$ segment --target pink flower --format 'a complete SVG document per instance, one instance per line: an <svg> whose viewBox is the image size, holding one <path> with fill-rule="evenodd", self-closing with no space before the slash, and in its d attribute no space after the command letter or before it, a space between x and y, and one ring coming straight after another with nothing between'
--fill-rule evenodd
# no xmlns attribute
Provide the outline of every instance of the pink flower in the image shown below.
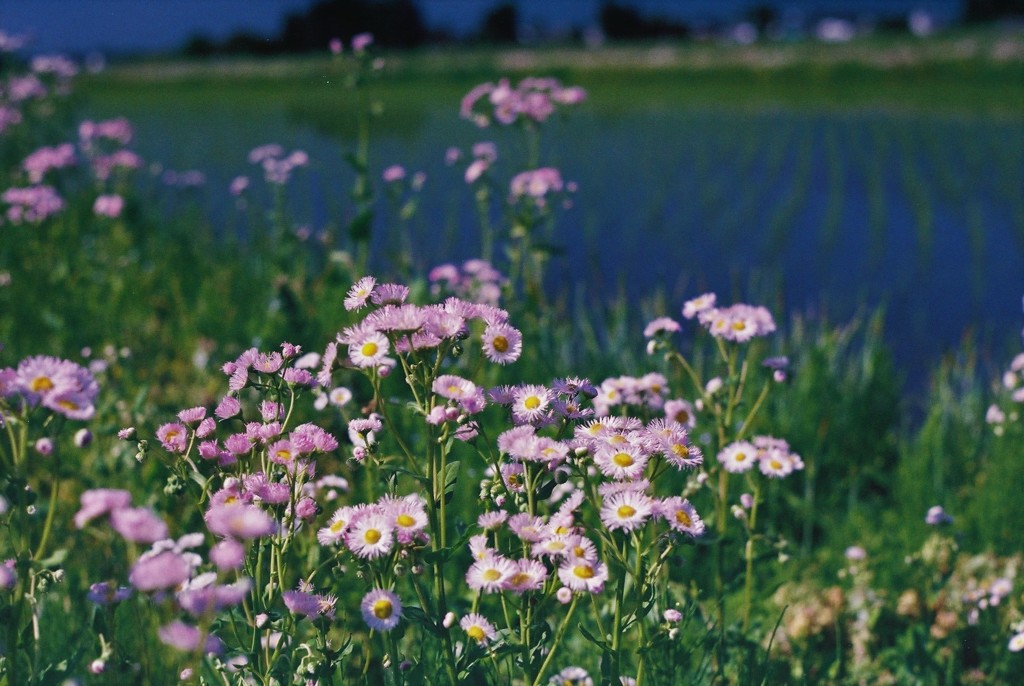
<svg viewBox="0 0 1024 686"><path fill-rule="evenodd" d="M390 590L380 589L374 589L365 595L361 602L360 607L364 620L371 629L381 632L386 632L395 628L399 623L402 612L402 605L398 596Z"/></svg>
<svg viewBox="0 0 1024 686"><path fill-rule="evenodd" d="M139 543L152 543L168 537L168 528L165 522L147 508L126 508L115 509L111 512L110 521L111 527L127 540Z"/></svg>
<svg viewBox="0 0 1024 686"><path fill-rule="evenodd" d="M242 544L232 539L224 539L213 546L209 552L209 558L218 568L223 571L240 569L244 561L245 553L245 549Z"/></svg>
<svg viewBox="0 0 1024 686"><path fill-rule="evenodd" d="M95 201L93 207L93 212L98 216L105 216L111 218L115 218L119 217L123 209L124 201L120 195L114 194L99 195Z"/></svg>
<svg viewBox="0 0 1024 686"><path fill-rule="evenodd" d="M191 574L191 566L185 558L173 551L168 550L153 555L141 557L134 565L129 575L129 582L139 590L145 592L175 587L189 578Z"/></svg>
<svg viewBox="0 0 1024 686"><path fill-rule="evenodd" d="M237 502L212 506L205 514L206 525L212 533L220 536L244 539L254 539L272 534L276 529L276 523L272 517L258 507L250 504Z"/></svg>
<svg viewBox="0 0 1024 686"><path fill-rule="evenodd" d="M406 175L406 170L400 165L392 165L385 169L382 174L382 180L387 183L393 183L404 179Z"/></svg>
<svg viewBox="0 0 1024 686"><path fill-rule="evenodd" d="M482 336L483 348L486 357L493 362L504 365L515 361L520 357L522 350L522 334L516 329L506 323L497 323L487 326Z"/></svg>
<svg viewBox="0 0 1024 686"><path fill-rule="evenodd" d="M186 428L180 423L166 423L158 428L156 434L165 450L174 453L184 453L187 447L188 441L188 433Z"/></svg>
<svg viewBox="0 0 1024 686"><path fill-rule="evenodd" d="M351 42L353 51L356 53L360 53L365 51L367 47L372 44L374 39L372 34L368 33L361 33L354 36L353 37Z"/></svg>
<svg viewBox="0 0 1024 686"><path fill-rule="evenodd" d="M80 497L81 507L74 517L75 526L81 530L88 522L113 510L128 507L132 501L129 491L117 489L93 489L83 492Z"/></svg>

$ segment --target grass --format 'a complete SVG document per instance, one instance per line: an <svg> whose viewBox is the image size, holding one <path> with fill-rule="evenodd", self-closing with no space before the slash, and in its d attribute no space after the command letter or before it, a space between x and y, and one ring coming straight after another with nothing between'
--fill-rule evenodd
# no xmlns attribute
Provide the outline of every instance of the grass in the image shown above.
<svg viewBox="0 0 1024 686"><path fill-rule="evenodd" d="M575 48L423 50L386 55L386 80L375 85L374 94L389 113L387 127L403 128L443 102L452 108L471 87L498 74L518 76L542 72L585 87L593 104L602 111L689 107L761 108L773 106L842 110L867 108L1012 117L1019 112L1024 96L1024 39L1018 32L961 31L926 41L907 36L878 36L854 41L847 45L823 45L811 42L738 46L684 43L587 49ZM289 111L299 111L328 130L352 133L345 123L355 104L344 96L345 68L326 56L255 59L251 58L113 65L107 71L81 80L81 92L100 103L109 97L128 107L161 101L192 105L226 102L262 107L269 101Z"/></svg>
<svg viewBox="0 0 1024 686"><path fill-rule="evenodd" d="M587 665L593 675L650 664L647 683L761 683L953 682L970 678L1010 679L1023 665L1004 647L1022 613L1019 588L970 624L967 593L1019 564L1023 435L1015 423L997 437L984 415L993 402L1012 410L1006 389L988 386L1019 348L1018 341L988 369L969 343L935 370L916 417L886 344L881 310L842 323L794 314L770 300L781 334L750 347L750 360L777 353L792 357L789 383L776 385L763 406L753 386L735 396L737 416L762 408L750 432L784 436L807 463L803 472L781 480L725 479L714 454L742 422L703 423L695 431L716 489L670 474L668 492L689 494L714 529L707 538L680 548L649 586L639 536L607 539L627 552L599 605L582 602L558 658ZM199 203L158 185L120 185L129 202L123 216L107 221L91 214L95 183L82 168L57 178L69 209L43 226L5 225L0 264L13 278L0 292L0 332L5 366L33 353L106 361L92 444L79 450L63 435L59 462L29 455L27 477L46 513L57 512L56 560L20 559L23 580L30 566L43 630L32 674L56 682L68 675L111 685L134 677L172 683L182 665L199 665L201 655L171 651L153 638L157 627L182 614L168 602L141 595L116 608L96 608L83 599L88 584L101 578L122 581L139 550L99 523L79 532L69 522L85 488L121 486L171 521L175 535L203 528L200 478L227 475L203 462L195 474L160 448L153 432L183 407L216 406L226 383L218 368L252 345L266 351L285 339L316 351L359 317L342 306L347 289L361 273L357 245L342 235L335 251L298 239L280 210L251 198L249 235L216 240ZM610 110L713 101L711 107L760 109L777 97L789 108L907 107L1004 118L1015 106L1010 82L1021 66L990 57L1007 37L968 33L925 44L887 36L823 53L808 45L742 48L689 45L661 48L654 67L629 63L652 58L649 48L611 49L597 56L580 50L494 51L389 56L391 73L373 87L385 102L389 127L413 126L423 109L449 107L491 68L544 70L589 87L597 106ZM471 561L462 544L481 508L480 483L486 463L466 445L444 441L411 408L402 380L431 373L423 364L384 379L350 370L339 372L357 400L345 409L320 412L301 402L294 421L316 421L343 439L347 420L375 409L395 413L398 430L381 432L380 462L356 462L347 443L318 465L353 484L345 503L367 502L397 486L431 493L431 518L451 524L419 561L456 588ZM524 334L524 356L515 366L483 367L475 336L454 346L446 365L488 386L580 374L595 380L660 371L673 395L699 396L684 368L646 352L642 326L657 315L678 313L681 299L664 291L639 300L622 293L596 300L582 290L545 297L524 287L505 302ZM81 96L94 105L142 110L176 101L183 107L225 106L243 114L273 101L344 133L353 100L325 81L345 74L320 58L227 64L119 66L83 81ZM269 586L258 584L252 603L265 603L270 623L306 640L309 655L328 655L316 641L355 639L332 674L345 681L430 683L444 671L445 635L421 597L394 634L368 634L356 608L368 576L416 586L404 566L364 564L350 557L317 580L350 609L323 626L294 619ZM520 645L551 645L565 612L531 626L531 597L558 609L550 597L509 596L508 603L459 591L451 607L513 618L494 661L478 660L464 678L507 682L510 672L546 677L557 670ZM794 130L767 152L743 137L725 141L744 175L796 164L800 180L812 175L811 138ZM293 677L302 649L275 664L240 609L196 619L217 630L281 680ZM703 378L719 373L731 389L742 375L734 365L720 373L719 349L689 325L671 343ZM715 157L714 141L696 141L695 205L728 202L732 190ZM4 472L3 555L15 556L14 541L38 523L21 506L25 484ZM296 540L292 559L266 545L284 589L327 556L314 542ZM760 188L736 209L734 232L759 206L774 207L778 234L792 218L795 199ZM861 132L879 144L855 146L870 184L887 183L876 156L907 141L885 142L887 128ZM16 593L3 592L3 607L12 643L32 643L28 613ZM435 473L418 480L394 466L405 447L399 435ZM955 515L956 536L924 525L924 511L939 502ZM757 528L729 512L743 491L760 494ZM974 68L982 75L970 101L941 91ZM490 440L508 424L493 406L480 420ZM398 649L415 663L404 677L380 656ZM150 445L142 447L114 439L116 429L131 424ZM658 613L676 604L688 614L674 634ZM433 300L422 273L409 276L415 302ZM653 224L673 193L661 188L644 218ZM922 184L923 168L904 166L904 184ZM53 568L63 568L63 585L38 587ZM982 46L946 65L961 41ZM108 672L87 675L89 662L103 653ZM942 635L944 611L955 612L955 627ZM846 550L856 544L867 550L861 565ZM406 226L377 206L393 232ZM827 163L838 155L826 131ZM868 213L882 222L887 208L880 204ZM797 75L805 86L774 87ZM917 609L896 601L918 593ZM344 219L334 217L330 229L343 233ZM263 571L263 553L249 563Z"/></svg>

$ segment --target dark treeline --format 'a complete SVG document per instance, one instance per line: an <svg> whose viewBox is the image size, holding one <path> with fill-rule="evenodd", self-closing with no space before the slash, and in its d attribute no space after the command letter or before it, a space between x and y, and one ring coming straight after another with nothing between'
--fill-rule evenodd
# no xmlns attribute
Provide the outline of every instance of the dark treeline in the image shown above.
<svg viewBox="0 0 1024 686"><path fill-rule="evenodd" d="M320 0L304 12L289 14L277 36L269 37L240 33L218 43L202 35L191 38L184 47L184 53L195 56L243 53L261 55L323 51L332 39L339 38L347 45L356 33L371 32L377 44L387 47L410 48L432 43L455 42L457 37L446 31L428 29L416 0ZM601 4L594 22L606 40L641 40L655 38L685 38L691 35L691 27L684 22L670 17L644 14L626 0L607 0ZM477 30L471 36L458 38L461 42L479 42L495 44L514 43L521 39L521 20L515 0L509 0L492 8L483 18ZM1024 17L1024 0L964 0L963 20L967 22L986 22L1010 16ZM752 23L761 33L778 20L778 10L769 2L754 6L739 19ZM903 30L907 29L906 20L889 18L879 24L881 28ZM578 28L569 38L580 38L584 32Z"/></svg>

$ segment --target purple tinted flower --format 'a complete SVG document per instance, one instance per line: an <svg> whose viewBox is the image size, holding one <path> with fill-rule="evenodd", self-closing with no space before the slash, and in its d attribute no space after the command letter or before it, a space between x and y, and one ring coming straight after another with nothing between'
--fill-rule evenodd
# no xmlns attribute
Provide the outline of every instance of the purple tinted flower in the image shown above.
<svg viewBox="0 0 1024 686"><path fill-rule="evenodd" d="M283 593L283 599L286 606L292 613L303 615L311 620L320 614L320 602L316 595L297 590L290 590Z"/></svg>
<svg viewBox="0 0 1024 686"><path fill-rule="evenodd" d="M129 575L129 581L136 589L145 592L175 587L188 579L191 573L191 567L188 561L176 552L168 550L149 556L144 556L135 563Z"/></svg>
<svg viewBox="0 0 1024 686"><path fill-rule="evenodd" d="M201 439L209 436L214 433L216 426L215 420L211 417L205 417L196 429L196 437Z"/></svg>
<svg viewBox="0 0 1024 686"><path fill-rule="evenodd" d="M17 582L17 576L13 559L9 559L2 564L0 564L0 588L9 590L14 587Z"/></svg>
<svg viewBox="0 0 1024 686"><path fill-rule="evenodd" d="M351 42L353 51L357 53L365 51L368 46L372 44L374 39L372 34L368 33L361 33L354 36L353 37Z"/></svg>
<svg viewBox="0 0 1024 686"><path fill-rule="evenodd" d="M45 185L25 187L12 187L0 194L0 200L8 205L5 215L9 221L14 224L28 223L37 224L51 216L61 212L66 205L53 187Z"/></svg>
<svg viewBox="0 0 1024 686"><path fill-rule="evenodd" d="M241 411L241 405L238 399L232 396L225 396L218 405L215 411L215 415L221 419L227 419L236 415Z"/></svg>
<svg viewBox="0 0 1024 686"><path fill-rule="evenodd" d="M245 547L240 543L232 539L224 539L213 546L209 552L209 558L219 570L224 571L241 568L243 564L245 556Z"/></svg>
<svg viewBox="0 0 1024 686"><path fill-rule="evenodd" d="M400 165L392 165L385 169L382 174L382 180L387 183L391 183L399 181L405 178L406 174L406 170Z"/></svg>
<svg viewBox="0 0 1024 686"><path fill-rule="evenodd" d="M43 437L35 440L34 448L37 453L43 456L49 456L52 454L54 447L54 443L52 439L48 437Z"/></svg>
<svg viewBox="0 0 1024 686"><path fill-rule="evenodd" d="M258 507L243 503L231 503L212 506L207 512L205 517L209 530L213 533L220 536L244 539L252 539L268 535L274 532L276 528L276 524L273 518Z"/></svg>
<svg viewBox="0 0 1024 686"><path fill-rule="evenodd" d="M848 560L855 561L861 561L866 558L867 554L864 548L860 546L849 546L845 551L845 556Z"/></svg>
<svg viewBox="0 0 1024 686"><path fill-rule="evenodd" d="M178 619L158 629L159 640L164 644L184 652L193 652L199 644L201 633L198 628L184 623ZM209 635L206 640L204 647L205 653L218 655L223 652L224 645L217 636Z"/></svg>
<svg viewBox="0 0 1024 686"><path fill-rule="evenodd" d="M88 600L99 605L107 605L124 600L131 596L132 591L127 587L119 587L111 582L98 582L91 585L87 595Z"/></svg>
<svg viewBox="0 0 1024 686"><path fill-rule="evenodd" d="M937 505L930 508L926 514L925 521L928 524L932 526L936 526L953 523L953 519L941 506Z"/></svg>
<svg viewBox="0 0 1024 686"><path fill-rule="evenodd" d="M365 595L361 603L362 616L370 628L383 633L394 629L400 621L402 613L402 605L398 596L389 590L381 589L374 589Z"/></svg>
<svg viewBox="0 0 1024 686"><path fill-rule="evenodd" d="M188 435L187 430L181 423L166 423L158 428L156 434L165 450L174 453L184 453L187 447L188 441Z"/></svg>
<svg viewBox="0 0 1024 686"><path fill-rule="evenodd" d="M236 176L231 182L229 188L230 195L237 196L241 195L250 183L250 179L246 176Z"/></svg>
<svg viewBox="0 0 1024 686"><path fill-rule="evenodd" d="M120 508L112 511L110 517L110 523L113 529L127 540L140 543L150 543L167 538L168 530L167 524L148 508Z"/></svg>
<svg viewBox="0 0 1024 686"><path fill-rule="evenodd" d="M41 405L71 419L90 419L96 411L93 404L100 388L89 371L79 365L69 361L47 356L32 356L20 362L12 377L8 374L7 380L2 384L4 395L20 395L29 406Z"/></svg>
<svg viewBox="0 0 1024 686"><path fill-rule="evenodd" d="M226 450L233 455L239 455L247 453L251 449L252 445L250 438L244 433L236 433L228 437L224 442Z"/></svg>
<svg viewBox="0 0 1024 686"><path fill-rule="evenodd" d="M84 492L80 497L81 507L74 517L75 526L80 529L93 519L114 510L128 507L132 501L129 491L117 489L93 489Z"/></svg>
<svg viewBox="0 0 1024 686"><path fill-rule="evenodd" d="M79 448L84 448L92 442L93 434L88 429L82 428L75 432L73 439L74 445Z"/></svg>
<svg viewBox="0 0 1024 686"><path fill-rule="evenodd" d="M120 216L124 207L124 200L122 196L115 194L105 194L97 197L93 205L93 213L98 216L102 216L110 218L116 218Z"/></svg>
<svg viewBox="0 0 1024 686"><path fill-rule="evenodd" d="M305 369L288 368L283 371L282 377L285 382L293 385L313 387L316 381L312 373Z"/></svg>
<svg viewBox="0 0 1024 686"><path fill-rule="evenodd" d="M252 581L247 578L242 578L232 584L224 585L208 585L204 586L200 584L182 591L177 594L176 598L182 609L197 617L204 615L212 611L234 606L241 604L252 588Z"/></svg>
<svg viewBox="0 0 1024 686"><path fill-rule="evenodd" d="M76 162L74 147L71 143L65 143L58 146L50 147L41 147L26 157L22 165L28 176L29 180L32 184L39 184L47 172L52 169L56 169L73 166Z"/></svg>
<svg viewBox="0 0 1024 686"><path fill-rule="evenodd" d="M303 520L310 520L317 515L319 509L316 503L313 499L307 497L301 499L296 505L295 510L296 516Z"/></svg>

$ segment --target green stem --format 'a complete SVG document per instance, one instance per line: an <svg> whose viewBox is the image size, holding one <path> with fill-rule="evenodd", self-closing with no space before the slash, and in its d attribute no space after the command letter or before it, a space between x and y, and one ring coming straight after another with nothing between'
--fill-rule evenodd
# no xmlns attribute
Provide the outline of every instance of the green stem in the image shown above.
<svg viewBox="0 0 1024 686"><path fill-rule="evenodd" d="M532 682L531 686L538 686L545 673L549 667L566 632L578 601L578 595L574 594L568 610L564 619L557 632L550 649L536 676Z"/></svg>
<svg viewBox="0 0 1024 686"><path fill-rule="evenodd" d="M753 502L749 519L748 538L745 548L746 563L744 593L744 606L743 629L744 635L749 628L752 598L754 546L756 521L760 494L760 480L756 480L754 485Z"/></svg>

